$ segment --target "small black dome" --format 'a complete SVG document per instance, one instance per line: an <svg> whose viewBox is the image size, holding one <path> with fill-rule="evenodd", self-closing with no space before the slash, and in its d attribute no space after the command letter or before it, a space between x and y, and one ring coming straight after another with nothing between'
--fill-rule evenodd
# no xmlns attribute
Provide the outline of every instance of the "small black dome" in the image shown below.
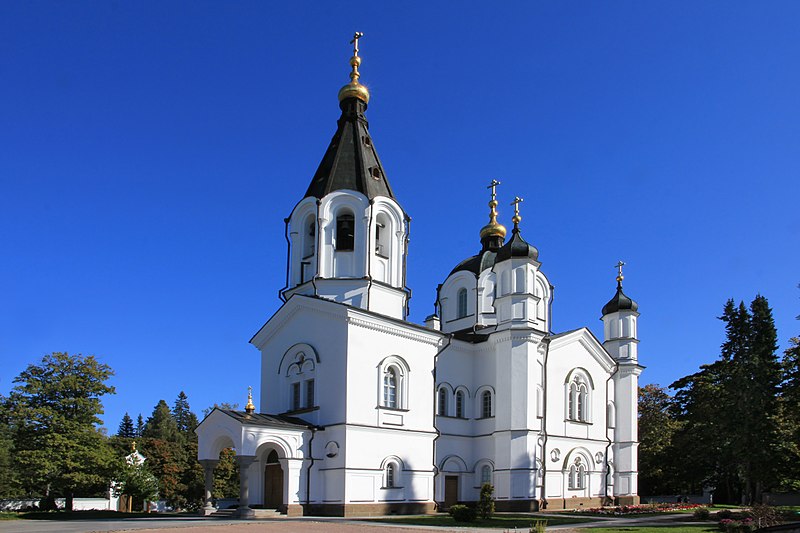
<svg viewBox="0 0 800 533"><path fill-rule="evenodd" d="M485 250L476 255L469 258L459 263L451 272L448 276L460 271L468 271L473 273L477 276L484 270L493 267L496 261L496 252L489 250Z"/></svg>
<svg viewBox="0 0 800 533"><path fill-rule="evenodd" d="M623 310L638 311L638 304L623 293L621 283L618 283L616 294L602 309L602 315L605 315Z"/></svg>
<svg viewBox="0 0 800 533"><path fill-rule="evenodd" d="M512 238L500 248L497 252L496 262L500 262L512 258L527 258L532 261L537 261L539 252L536 247L526 242L522 237L516 226L513 231Z"/></svg>

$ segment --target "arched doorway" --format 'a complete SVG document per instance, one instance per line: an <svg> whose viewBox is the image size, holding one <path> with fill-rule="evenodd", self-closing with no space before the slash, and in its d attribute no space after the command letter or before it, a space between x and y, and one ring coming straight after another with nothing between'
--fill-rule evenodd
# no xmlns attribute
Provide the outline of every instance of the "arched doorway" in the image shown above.
<svg viewBox="0 0 800 533"><path fill-rule="evenodd" d="M279 457L276 451L272 450L268 455L265 468L264 477L265 484L264 489L264 507L268 509L280 509L283 505L283 471L279 461Z"/></svg>

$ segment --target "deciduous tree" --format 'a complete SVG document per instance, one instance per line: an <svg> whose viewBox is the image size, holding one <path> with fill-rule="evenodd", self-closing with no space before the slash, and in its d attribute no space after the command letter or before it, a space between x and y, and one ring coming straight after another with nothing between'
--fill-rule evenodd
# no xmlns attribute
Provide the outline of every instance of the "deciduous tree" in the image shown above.
<svg viewBox="0 0 800 533"><path fill-rule="evenodd" d="M114 456L104 435L98 428L101 423L99 416L103 411L101 399L104 395L114 393L114 388L105 383L113 373L109 366L98 362L93 356L71 355L64 353L54 353L44 356L38 365L29 365L14 381L16 385L8 398L13 412L12 423L15 429L14 440L14 457L25 491L41 495L64 495L67 499L67 508L71 510L72 497L75 492L87 495L104 491L114 470Z"/></svg>

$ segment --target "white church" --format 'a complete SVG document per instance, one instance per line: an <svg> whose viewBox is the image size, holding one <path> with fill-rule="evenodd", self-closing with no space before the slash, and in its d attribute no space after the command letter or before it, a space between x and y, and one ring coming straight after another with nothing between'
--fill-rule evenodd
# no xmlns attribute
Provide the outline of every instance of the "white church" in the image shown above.
<svg viewBox="0 0 800 533"><path fill-rule="evenodd" d="M359 81L358 37L356 33L349 83L338 92L341 112L336 131L304 197L295 206L286 222L289 247L287 286L280 292L283 304L250 341L261 353L261 394L258 409L250 399L244 411L215 409L198 425L199 459L206 471L206 513L212 512L213 469L223 448L233 447L240 467L239 517L253 517L258 509L272 509L285 514L354 516L435 512L459 502L476 502L482 483L494 485L497 511L551 510L612 503L637 504L637 387L642 367L637 363L637 304L623 293L621 267L615 296L602 308L604 339L600 341L586 328L557 333L550 331L553 287L541 268L538 249L523 239L518 197L511 236L497 220L496 184L492 181L489 223L480 230L480 252L456 265L436 291L436 312L421 325L407 321L409 293L406 284L409 218L394 195L372 141L365 115L370 93Z"/></svg>

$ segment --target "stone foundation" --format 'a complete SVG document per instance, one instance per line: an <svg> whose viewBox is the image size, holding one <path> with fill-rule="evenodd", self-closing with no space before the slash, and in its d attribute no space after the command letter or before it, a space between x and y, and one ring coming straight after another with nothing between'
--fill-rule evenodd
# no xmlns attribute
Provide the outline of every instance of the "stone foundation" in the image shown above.
<svg viewBox="0 0 800 533"><path fill-rule="evenodd" d="M425 514L433 513L435 504L431 502L383 502L385 503L312 504L299 506L306 516L327 516L350 517L368 517L390 515ZM297 516L290 513L289 516Z"/></svg>
<svg viewBox="0 0 800 533"><path fill-rule="evenodd" d="M640 497L637 495L630 495L628 496L619 496L615 498L617 505L640 505Z"/></svg>
<svg viewBox="0 0 800 533"><path fill-rule="evenodd" d="M539 504L538 500L495 500L495 510L498 512L535 512L539 511Z"/></svg>

